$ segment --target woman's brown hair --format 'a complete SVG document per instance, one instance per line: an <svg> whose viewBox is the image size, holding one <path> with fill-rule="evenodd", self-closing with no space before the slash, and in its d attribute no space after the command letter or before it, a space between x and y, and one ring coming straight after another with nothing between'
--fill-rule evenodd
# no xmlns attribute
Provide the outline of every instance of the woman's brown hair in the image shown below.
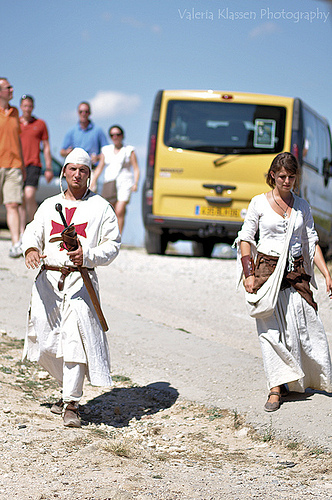
<svg viewBox="0 0 332 500"><path fill-rule="evenodd" d="M296 180L295 185L296 186L298 182L300 174L300 168L296 157L291 153L287 152L283 152L278 154L273 160L269 169L266 179L267 184L272 188L276 187L275 186L275 180L270 173L273 172L275 176L283 168L287 171L285 172L292 174L296 176Z"/></svg>

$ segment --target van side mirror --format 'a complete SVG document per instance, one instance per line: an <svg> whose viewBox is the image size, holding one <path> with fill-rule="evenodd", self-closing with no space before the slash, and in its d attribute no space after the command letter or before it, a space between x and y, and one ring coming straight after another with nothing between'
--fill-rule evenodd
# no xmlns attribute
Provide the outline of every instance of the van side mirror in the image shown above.
<svg viewBox="0 0 332 500"><path fill-rule="evenodd" d="M332 162L330 162L328 158L325 158L323 161L323 169L324 185L327 186L329 178L330 177L332 177Z"/></svg>

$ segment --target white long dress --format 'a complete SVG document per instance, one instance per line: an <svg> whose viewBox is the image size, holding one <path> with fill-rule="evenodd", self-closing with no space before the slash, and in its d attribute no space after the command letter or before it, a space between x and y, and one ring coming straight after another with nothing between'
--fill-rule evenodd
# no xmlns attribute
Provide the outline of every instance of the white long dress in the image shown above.
<svg viewBox="0 0 332 500"><path fill-rule="evenodd" d="M65 279L63 291L58 291L59 271L44 270L37 275L32 291L24 353L30 361L36 361L61 383L63 370L63 362L85 363L87 367L86 376L94 386L110 386L112 382L110 372L109 350L106 336L102 329L90 298L79 272L72 272ZM23 236L22 246L24 252L31 247L35 248L45 255L44 263L53 266L72 265L65 250L60 249L59 242L49 242L52 237L59 236L64 227L59 214L55 209L56 203L61 203L68 224L74 224L83 249L83 267L94 268L100 265L108 265L117 256L120 246L120 236L116 217L114 211L107 201L100 196L89 191L82 199L75 201L67 200L60 194L45 200L38 209L33 220L27 227ZM95 270L88 272L98 296L98 282Z"/></svg>
<svg viewBox="0 0 332 500"><path fill-rule="evenodd" d="M318 314L293 287L280 291L275 311L271 316L264 319L256 319L257 330L262 351L264 367L267 379L268 389L283 384L288 384L289 390L303 393L307 387L318 390L332 391L332 374L331 361L327 339L323 326ZM261 194L252 199L243 225L236 241L239 249L240 241L248 241L255 253L256 248L255 235L259 229L259 240L256 250L268 255L279 256L282 251L289 218L285 219L274 211L269 203L265 194ZM313 271L313 258L318 238L309 206L306 201L294 195L297 205L295 224L290 244L288 259L290 263L295 258L303 254L305 271L311 276L311 283L315 286ZM238 269L240 269L240 261L238 257Z"/></svg>

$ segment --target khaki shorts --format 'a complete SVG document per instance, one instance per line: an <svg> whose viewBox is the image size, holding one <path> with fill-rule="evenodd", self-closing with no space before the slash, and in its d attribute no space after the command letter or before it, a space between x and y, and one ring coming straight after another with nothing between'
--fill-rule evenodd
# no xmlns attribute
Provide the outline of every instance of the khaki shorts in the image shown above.
<svg viewBox="0 0 332 500"><path fill-rule="evenodd" d="M11 203L15 203L22 204L23 196L23 177L21 169L17 168L0 168L0 203L5 205Z"/></svg>

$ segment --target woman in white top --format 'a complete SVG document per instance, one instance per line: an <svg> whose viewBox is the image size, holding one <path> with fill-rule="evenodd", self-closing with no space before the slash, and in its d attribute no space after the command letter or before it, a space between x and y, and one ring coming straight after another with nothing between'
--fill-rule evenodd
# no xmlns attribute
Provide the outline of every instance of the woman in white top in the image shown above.
<svg viewBox="0 0 332 500"><path fill-rule="evenodd" d="M264 407L265 411L275 411L280 407L281 397L287 390L299 392L304 392L307 387L319 390L332 391L332 370L328 344L325 332L317 311L317 307L309 285L310 280L315 287L313 268L314 262L325 278L327 294L332 295L332 280L319 245L310 208L306 201L298 197L292 191L300 174L297 159L290 153L281 153L273 159L267 177L267 184L272 188L270 192L256 196L251 200L245 220L236 240L240 251L245 290L250 293L255 293L272 272L278 258L282 251L291 211L295 209L296 217L288 253L288 260L276 307L272 315L256 321L269 393L268 399ZM259 230L259 240L256 246L255 235ZM258 251L255 264L252 258Z"/></svg>
<svg viewBox="0 0 332 500"><path fill-rule="evenodd" d="M117 125L112 125L109 130L109 134L112 140L113 144L102 147L101 151L100 160L94 172L90 188L92 190L96 190L97 180L104 170L104 181L101 195L108 200L113 206L117 215L119 228L121 234L123 231L126 207L130 199L131 193L137 191L140 172L134 146L123 146L124 133L123 129Z"/></svg>

